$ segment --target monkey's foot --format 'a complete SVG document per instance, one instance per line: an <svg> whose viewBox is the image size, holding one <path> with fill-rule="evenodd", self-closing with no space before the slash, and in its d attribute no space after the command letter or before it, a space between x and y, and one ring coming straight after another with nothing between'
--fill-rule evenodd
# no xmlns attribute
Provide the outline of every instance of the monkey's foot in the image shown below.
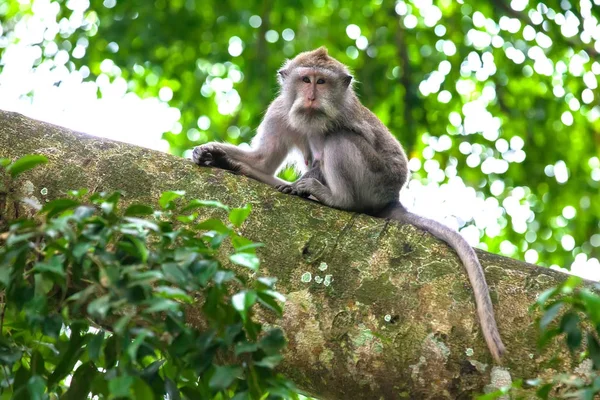
<svg viewBox="0 0 600 400"><path fill-rule="evenodd" d="M209 166L228 170L236 172L240 170L240 165L229 158L223 149L218 146L209 143L195 147L193 151L192 158L195 163L201 166Z"/></svg>
<svg viewBox="0 0 600 400"><path fill-rule="evenodd" d="M283 193L303 197L307 197L311 194L310 193L303 191L298 190L297 187L296 183L292 183L294 184L284 184L276 186L277 190L278 190Z"/></svg>

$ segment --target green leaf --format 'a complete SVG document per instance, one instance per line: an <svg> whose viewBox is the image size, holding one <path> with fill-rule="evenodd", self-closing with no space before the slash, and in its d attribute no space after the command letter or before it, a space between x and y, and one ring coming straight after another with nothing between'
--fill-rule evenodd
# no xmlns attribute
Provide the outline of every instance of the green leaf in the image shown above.
<svg viewBox="0 0 600 400"><path fill-rule="evenodd" d="M106 198L105 202L110 203L114 204L112 205L117 205L122 195L120 191L116 191L112 193Z"/></svg>
<svg viewBox="0 0 600 400"><path fill-rule="evenodd" d="M149 252L146 246L146 243L138 238L134 236L128 236L127 239L131 241L134 245L137 252L136 256L139 258L142 263L146 263L148 259Z"/></svg>
<svg viewBox="0 0 600 400"><path fill-rule="evenodd" d="M44 360L43 356L40 351L36 349L35 351L34 349L31 359L31 373L34 375L38 375L42 376L46 374L46 368L45 370Z"/></svg>
<svg viewBox="0 0 600 400"><path fill-rule="evenodd" d="M244 290L233 295L231 301L233 306L242 316L245 320L247 316L247 313L250 309L255 303L257 299L257 295L255 291L250 290Z"/></svg>
<svg viewBox="0 0 600 400"><path fill-rule="evenodd" d="M27 155L18 159L6 168L13 178L24 172L32 169L41 164L47 163L48 159L44 156L40 155Z"/></svg>
<svg viewBox="0 0 600 400"><path fill-rule="evenodd" d="M115 203L106 201L100 204L100 208L102 211L104 216L106 217L110 217L115 211Z"/></svg>
<svg viewBox="0 0 600 400"><path fill-rule="evenodd" d="M49 219L56 215L57 215L67 210L72 209L80 205L78 201L72 199L63 198L57 199L49 202L44 205L39 213L46 214L48 219Z"/></svg>
<svg viewBox="0 0 600 400"><path fill-rule="evenodd" d="M159 226L155 223L154 222L143 219L132 217L126 217L124 218L129 224L125 226L135 227L141 230L147 229L158 233L160 230Z"/></svg>
<svg viewBox="0 0 600 400"><path fill-rule="evenodd" d="M21 365L17 370L14 376L14 379L13 386L15 390L26 387L29 379L30 379L31 375L31 371L28 369L23 365Z"/></svg>
<svg viewBox="0 0 600 400"><path fill-rule="evenodd" d="M57 314L45 316L42 328L42 332L43 334L53 338L58 338L61 329L63 324L63 320L61 316Z"/></svg>
<svg viewBox="0 0 600 400"><path fill-rule="evenodd" d="M221 270L216 272L213 280L216 284L220 285L224 283L232 280L235 278L235 274L231 271L223 270Z"/></svg>
<svg viewBox="0 0 600 400"><path fill-rule="evenodd" d="M146 314L157 312L168 311L178 312L180 307L178 302L167 299L156 298L152 299L148 302L149 307L143 311Z"/></svg>
<svg viewBox="0 0 600 400"><path fill-rule="evenodd" d="M104 295L89 303L87 309L88 313L93 317L103 319L105 318L110 308L110 295Z"/></svg>
<svg viewBox="0 0 600 400"><path fill-rule="evenodd" d="M215 261L200 260L191 266L191 271L194 275L201 286L206 286L208 282L215 274L219 268L219 264Z"/></svg>
<svg viewBox="0 0 600 400"><path fill-rule="evenodd" d="M253 254L249 253L237 253L230 255L229 260L235 264L243 266L249 268L254 271L258 270L260 262L257 256Z"/></svg>
<svg viewBox="0 0 600 400"><path fill-rule="evenodd" d="M593 334L588 333L587 337L588 341L588 347L589 357L593 363L593 367L596 371L600 370L600 345Z"/></svg>
<svg viewBox="0 0 600 400"><path fill-rule="evenodd" d="M557 287L553 287L546 290L539 295L536 301L538 305L542 306L549 299L557 293L558 293L558 289Z"/></svg>
<svg viewBox="0 0 600 400"><path fill-rule="evenodd" d="M87 347L89 357L91 361L97 361L100 356L100 352L105 339L105 333L102 329L101 331L97 332L91 340Z"/></svg>
<svg viewBox="0 0 600 400"><path fill-rule="evenodd" d="M544 314L540 320L540 327L541 329L545 329L556 317L561 310L564 305L565 304L561 302L557 302L549 307Z"/></svg>
<svg viewBox="0 0 600 400"><path fill-rule="evenodd" d="M88 362L79 366L73 375L69 389L61 399L62 400L74 400L87 399L91 389L91 385L95 377L99 372L92 362Z"/></svg>
<svg viewBox="0 0 600 400"><path fill-rule="evenodd" d="M237 378L241 377L243 371L241 367L235 366L216 366L215 371L209 382L209 387L214 390L226 390L233 382Z"/></svg>
<svg viewBox="0 0 600 400"><path fill-rule="evenodd" d="M187 303L193 303L193 298L183 290L179 288L176 288L168 286L160 286L155 289L156 294L161 297L170 299L177 300Z"/></svg>
<svg viewBox="0 0 600 400"><path fill-rule="evenodd" d="M75 364L79 359L87 340L90 339L88 335L81 336L73 331L69 340L69 346L66 352L64 352L60 361L48 379L47 384L49 390L53 390L55 384L64 379L67 375L71 373Z"/></svg>
<svg viewBox="0 0 600 400"><path fill-rule="evenodd" d="M195 225L195 229L199 230L214 231L220 233L226 233L231 230L219 219L212 218L204 221L200 223Z"/></svg>
<svg viewBox="0 0 600 400"><path fill-rule="evenodd" d="M0 167L4 167L8 166L11 162L11 160L7 158L0 158Z"/></svg>
<svg viewBox="0 0 600 400"><path fill-rule="evenodd" d="M72 250L72 254L75 259L80 263L84 255L88 253L88 251L89 251L94 248L93 244L91 243L85 242L81 242L74 245Z"/></svg>
<svg viewBox="0 0 600 400"><path fill-rule="evenodd" d="M246 391L242 392L238 392L231 400L251 400L252 398L248 392ZM262 400L262 399L263 398L259 399Z"/></svg>
<svg viewBox="0 0 600 400"><path fill-rule="evenodd" d="M125 397L130 397L130 389L134 381L134 377L129 375L123 375L125 376L120 376L113 379L109 381L109 390L112 398Z"/></svg>
<svg viewBox="0 0 600 400"><path fill-rule="evenodd" d="M195 221L198 216L196 213L193 213L189 215L181 215L177 216L177 220L183 223L188 224L189 224Z"/></svg>
<svg viewBox="0 0 600 400"><path fill-rule="evenodd" d="M506 390L502 388L502 389L483 395L479 396L477 396L476 400L493 400L502 398L506 398L506 397L508 390Z"/></svg>
<svg viewBox="0 0 600 400"><path fill-rule="evenodd" d="M279 302L285 302L285 297L279 293L275 291L269 290L262 290L257 292L258 300L261 304L275 312L280 316L283 314L283 310Z"/></svg>
<svg viewBox="0 0 600 400"><path fill-rule="evenodd" d="M536 391L536 395L541 399L547 400L549 397L550 392L552 389L554 385L551 383L542 386Z"/></svg>
<svg viewBox="0 0 600 400"><path fill-rule="evenodd" d="M159 371L161 367L165 364L166 360L162 358L162 360L155 361L146 367L140 372L140 376L144 379L146 380L150 380L156 378Z"/></svg>
<svg viewBox="0 0 600 400"><path fill-rule="evenodd" d="M2 365L11 366L17 361L21 358L22 354L21 350L20 350L13 345L8 343L0 343L0 364Z"/></svg>
<svg viewBox="0 0 600 400"><path fill-rule="evenodd" d="M35 264L32 270L35 272L48 273L57 277L64 278L66 275L64 269L64 256L52 256L50 259L44 262L39 262Z"/></svg>
<svg viewBox="0 0 600 400"><path fill-rule="evenodd" d="M224 239L228 237L230 232L229 232L221 234L217 233L218 234L213 235L210 241L210 247L215 250L219 248L222 243Z"/></svg>
<svg viewBox="0 0 600 400"><path fill-rule="evenodd" d="M167 393L169 396L169 400L179 400L181 399L180 395L179 390L176 383L174 383L171 379L167 378L166 380L165 378L165 389Z"/></svg>
<svg viewBox="0 0 600 400"><path fill-rule="evenodd" d="M283 357L279 354L274 354L276 355L272 355L265 357L259 361L255 362L255 365L267 368L274 369L283 359Z"/></svg>
<svg viewBox="0 0 600 400"><path fill-rule="evenodd" d="M582 334L579 328L579 318L577 314L573 312L569 312L564 314L561 320L560 327L561 331L567 334L567 344L570 350L573 351L577 349L581 344L582 338Z"/></svg>
<svg viewBox="0 0 600 400"><path fill-rule="evenodd" d="M137 359L137 353L140 346L144 341L146 337L150 336L153 334L151 332L145 329L141 329L138 334L131 344L127 347L127 353L132 361Z"/></svg>
<svg viewBox="0 0 600 400"><path fill-rule="evenodd" d="M161 194L159 201L159 205L164 209L169 209L173 207L172 203L175 199L183 197L185 195L185 191L166 191Z"/></svg>
<svg viewBox="0 0 600 400"><path fill-rule="evenodd" d="M259 347L268 355L274 355L284 348L286 341L282 330L278 328L275 328L268 331L266 335L259 341Z"/></svg>
<svg viewBox="0 0 600 400"><path fill-rule="evenodd" d="M117 334L122 335L124 334L128 327L128 325L131 320L133 316L133 315L129 314L125 314L127 315L124 315L116 322L114 326L114 330Z"/></svg>
<svg viewBox="0 0 600 400"><path fill-rule="evenodd" d="M589 317L594 325L600 323L600 297L587 289L582 289L579 293L581 299L586 309L586 312Z"/></svg>
<svg viewBox="0 0 600 400"><path fill-rule="evenodd" d="M166 263L162 265L162 269L166 279L176 284L180 285L185 286L188 278L187 274L175 263Z"/></svg>
<svg viewBox="0 0 600 400"><path fill-rule="evenodd" d="M252 353L257 351L258 349L258 345L259 344L250 342L244 341L246 342L241 342L236 344L235 347L235 355L238 356L245 353Z"/></svg>
<svg viewBox="0 0 600 400"><path fill-rule="evenodd" d="M29 380L27 384L27 388L30 396L29 399L32 400L43 400L45 391L46 390L45 379L40 376L32 376Z"/></svg>
<svg viewBox="0 0 600 400"><path fill-rule="evenodd" d="M277 282L277 278L273 277L260 277L257 279L258 285L258 287L262 289L267 289L265 288L273 289L276 282Z"/></svg>
<svg viewBox="0 0 600 400"><path fill-rule="evenodd" d="M582 283L582 278L579 277L574 275L570 275L560 286L561 292L564 294L568 294L572 293L574 289Z"/></svg>
<svg viewBox="0 0 600 400"><path fill-rule="evenodd" d="M126 210L124 214L126 216L143 216L152 215L154 212L153 208L147 205L139 204L131 204Z"/></svg>
<svg viewBox="0 0 600 400"><path fill-rule="evenodd" d="M104 367L108 369L111 368L116 364L118 355L118 350L120 346L119 340L116 335L112 335L107 338L105 347L104 348L104 355L105 363ZM116 327L114 331L118 333Z"/></svg>
<svg viewBox="0 0 600 400"><path fill-rule="evenodd" d="M264 247L264 243L250 243L245 245L239 246L238 247L236 243L233 243L235 251L239 253L245 252L250 253L255 253L255 249L260 247Z"/></svg>
<svg viewBox="0 0 600 400"><path fill-rule="evenodd" d="M230 211L229 215L229 219L232 224L237 227L240 227L250 214L252 208L250 204L246 204L245 207L241 208L235 208Z"/></svg>
<svg viewBox="0 0 600 400"><path fill-rule="evenodd" d="M85 188L81 188L83 189L75 190L69 190L67 193L71 196L79 199L89 193L89 189Z"/></svg>
<svg viewBox="0 0 600 400"><path fill-rule="evenodd" d="M132 387L133 391L133 398L142 400L151 400L156 398L153 391L143 379L136 377Z"/></svg>
<svg viewBox="0 0 600 400"><path fill-rule="evenodd" d="M220 208L229 211L229 209L230 208L218 201L193 199L188 204L188 205L183 208L182 211L185 212L199 208L203 207L207 207Z"/></svg>
<svg viewBox="0 0 600 400"><path fill-rule="evenodd" d="M19 234L10 234L7 239L6 242L6 246L10 247L14 247L16 245L20 243L30 242L32 238L33 238L39 235L35 232L27 232L29 233Z"/></svg>

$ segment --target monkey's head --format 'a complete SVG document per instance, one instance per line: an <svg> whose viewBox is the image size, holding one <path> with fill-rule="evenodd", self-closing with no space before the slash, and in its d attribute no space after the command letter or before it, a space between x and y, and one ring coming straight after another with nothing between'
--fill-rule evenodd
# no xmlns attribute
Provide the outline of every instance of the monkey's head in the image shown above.
<svg viewBox="0 0 600 400"><path fill-rule="evenodd" d="M335 122L353 91L351 86L352 78L346 66L328 55L326 47L321 47L315 50L299 54L293 60L288 60L278 72L279 82L282 88L282 94L286 101L290 123L294 128L311 133L323 133Z"/></svg>

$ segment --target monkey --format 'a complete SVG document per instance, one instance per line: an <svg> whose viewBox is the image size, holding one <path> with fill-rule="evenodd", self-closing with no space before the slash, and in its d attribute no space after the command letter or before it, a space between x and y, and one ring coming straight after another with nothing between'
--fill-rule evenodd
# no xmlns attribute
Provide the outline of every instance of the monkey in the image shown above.
<svg viewBox="0 0 600 400"><path fill-rule="evenodd" d="M313 197L327 206L411 224L428 232L450 245L457 253L465 268L473 290L484 338L495 361L499 363L505 350L496 323L493 308L483 270L473 249L459 233L440 223L409 212L400 202L399 194L409 178L408 160L403 147L376 115L361 103L353 88L353 76L345 65L329 55L325 46L315 50L304 52L285 62L277 74L280 92L269 106L249 149L244 149L225 143L211 142L194 148L192 158L196 164L226 169L242 174L272 186L284 193L306 197ZM309 170L292 184L273 176L290 152L300 150Z"/></svg>

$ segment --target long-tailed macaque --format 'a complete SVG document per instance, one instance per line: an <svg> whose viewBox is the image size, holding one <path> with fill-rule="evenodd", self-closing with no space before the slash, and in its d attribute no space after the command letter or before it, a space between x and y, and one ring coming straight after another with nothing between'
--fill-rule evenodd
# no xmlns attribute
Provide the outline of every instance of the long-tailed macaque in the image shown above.
<svg viewBox="0 0 600 400"><path fill-rule="evenodd" d="M196 147L193 152L193 161L198 164L232 170L276 187L282 192L303 196L312 196L326 205L344 210L359 212L412 224L429 232L450 245L458 254L465 267L473 289L484 337L495 360L499 362L505 349L498 331L484 274L476 254L460 234L441 224L409 212L399 203L399 192L409 177L407 157L402 147L378 118L359 102L351 84L353 79L346 66L328 55L326 48L322 47L313 51L302 53L285 63L278 73L281 92L268 109L249 150L227 144L213 142ZM274 174L291 151L296 149L302 153L309 171L293 184L277 179Z"/></svg>

